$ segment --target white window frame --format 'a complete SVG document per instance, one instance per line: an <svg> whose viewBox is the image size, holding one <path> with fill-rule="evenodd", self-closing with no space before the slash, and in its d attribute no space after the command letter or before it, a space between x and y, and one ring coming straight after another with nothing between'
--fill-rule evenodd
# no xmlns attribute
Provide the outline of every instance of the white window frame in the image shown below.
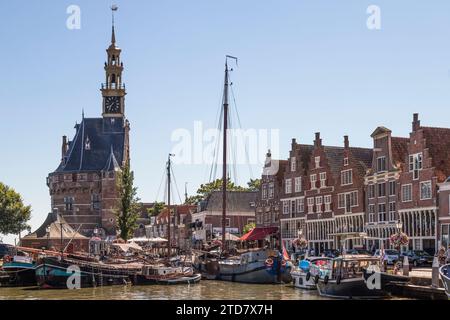
<svg viewBox="0 0 450 320"><path fill-rule="evenodd" d="M374 223L375 221L375 204L370 204L368 209L369 215L368 213L369 217L369 223ZM371 209L372 207L372 211Z"/></svg>
<svg viewBox="0 0 450 320"><path fill-rule="evenodd" d="M319 174L320 184L320 188L325 188L326 186L326 182L327 176L326 172L322 172Z"/></svg>
<svg viewBox="0 0 450 320"><path fill-rule="evenodd" d="M377 183L377 197L380 198L386 197L386 190L387 192L386 184L387 186L386 182L381 182ZM380 186L383 185L384 185L384 195L380 195Z"/></svg>
<svg viewBox="0 0 450 320"><path fill-rule="evenodd" d="M297 208L297 213L304 213L304 198L300 198L296 200L297 204L296 202Z"/></svg>
<svg viewBox="0 0 450 320"><path fill-rule="evenodd" d="M402 190L401 188L402 195L401 193L402 197L402 202L411 202L413 198L412 185L413 184L405 184L403 185L402 186ZM409 188L410 192L410 194L409 192L410 198L406 200L405 199L405 194L404 190L406 190L406 188Z"/></svg>
<svg viewBox="0 0 450 320"><path fill-rule="evenodd" d="M268 188L267 184L263 184L262 187L262 199L264 200L268 198L268 190L267 186Z"/></svg>
<svg viewBox="0 0 450 320"><path fill-rule="evenodd" d="M292 179L285 179L285 193L287 194L291 194L292 192Z"/></svg>
<svg viewBox="0 0 450 320"><path fill-rule="evenodd" d="M343 165L346 166L350 165L349 164L349 158L347 157L345 157L343 161Z"/></svg>
<svg viewBox="0 0 450 320"><path fill-rule="evenodd" d="M387 208L386 203L378 203L378 211L377 209L378 217L378 221L381 222L387 222L387 219L385 218L389 218L387 216ZM380 216L382 212L383 211L380 211L380 206L384 206L384 219L382 220L381 221Z"/></svg>
<svg viewBox="0 0 450 320"><path fill-rule="evenodd" d="M307 198L307 204L308 210L308 214L314 213L314 201L315 201L314 197L309 197L311 198Z"/></svg>
<svg viewBox="0 0 450 320"><path fill-rule="evenodd" d="M396 185L396 181L394 180L390 180L392 181L388 181L388 195L391 196L395 196L396 194L396 190L397 186ZM391 185L395 186L394 187L394 193L391 193Z"/></svg>
<svg viewBox="0 0 450 320"><path fill-rule="evenodd" d="M395 201L391 201L390 203L389 201L389 211L388 218L389 222L397 221L395 219L396 208L397 206L396 207L396 203ZM394 210L392 210L392 206L391 208L392 203L394 206Z"/></svg>
<svg viewBox="0 0 450 320"><path fill-rule="evenodd" d="M324 203L325 205L324 212L331 212L331 195L325 195L324 198Z"/></svg>
<svg viewBox="0 0 450 320"><path fill-rule="evenodd" d="M275 187L274 182L270 182L268 186L268 197L269 199L273 199L274 197L274 191Z"/></svg>
<svg viewBox="0 0 450 320"><path fill-rule="evenodd" d="M376 164L377 168L377 172L384 172L388 169L386 169L387 165L386 160L386 156L380 156L382 157L377 157L377 161ZM382 170L380 170L380 163L383 163L378 161L384 159L384 169Z"/></svg>
<svg viewBox="0 0 450 320"><path fill-rule="evenodd" d="M418 180L420 177L420 172L423 168L423 154L421 151L420 153L412 154L409 155L409 171L413 174L413 178L414 180Z"/></svg>
<svg viewBox="0 0 450 320"><path fill-rule="evenodd" d="M294 189L296 193L301 192L302 192L302 177L296 177L295 180L294 185Z"/></svg>
<svg viewBox="0 0 450 320"><path fill-rule="evenodd" d="M427 200L432 199L432 184L431 180L426 181L420 182L420 200ZM423 197L422 190L422 185L424 185L425 184L429 184L429 197Z"/></svg>
<svg viewBox="0 0 450 320"><path fill-rule="evenodd" d="M315 196L316 212L318 213L322 213L323 197L321 196L317 196L316 198Z"/></svg>
<svg viewBox="0 0 450 320"><path fill-rule="evenodd" d="M374 184L368 184L368 198L370 199L374 199L376 196L376 185ZM370 192L370 189L373 188L373 192Z"/></svg>
<svg viewBox="0 0 450 320"><path fill-rule="evenodd" d="M317 174L311 174L310 176L311 190L316 190L317 188Z"/></svg>
<svg viewBox="0 0 450 320"><path fill-rule="evenodd" d="M353 183L353 170L351 169L347 169L349 170L345 170L341 171L341 186L352 185Z"/></svg>
<svg viewBox="0 0 450 320"><path fill-rule="evenodd" d="M286 200L287 201L283 201L283 215L289 215L290 213L290 201Z"/></svg>
<svg viewBox="0 0 450 320"><path fill-rule="evenodd" d="M320 156L316 156L314 160L315 160L315 168L320 168Z"/></svg>
<svg viewBox="0 0 450 320"><path fill-rule="evenodd" d="M291 157L291 172L295 172L296 170L296 166L297 168L296 163L296 157Z"/></svg>

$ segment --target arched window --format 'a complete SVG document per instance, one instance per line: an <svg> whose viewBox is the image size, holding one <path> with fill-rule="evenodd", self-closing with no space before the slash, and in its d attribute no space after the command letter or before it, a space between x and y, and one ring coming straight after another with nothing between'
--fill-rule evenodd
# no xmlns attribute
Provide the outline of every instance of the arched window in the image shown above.
<svg viewBox="0 0 450 320"><path fill-rule="evenodd" d="M116 83L116 76L117 75L113 74L111 76L111 83Z"/></svg>

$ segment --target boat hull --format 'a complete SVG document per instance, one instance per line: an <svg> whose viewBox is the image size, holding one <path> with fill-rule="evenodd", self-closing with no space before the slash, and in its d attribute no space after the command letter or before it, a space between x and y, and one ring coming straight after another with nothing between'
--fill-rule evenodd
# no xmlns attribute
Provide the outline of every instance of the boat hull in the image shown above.
<svg viewBox="0 0 450 320"><path fill-rule="evenodd" d="M450 265L446 265L442 267L439 269L441 279L444 285L445 291L448 298L450 301Z"/></svg>
<svg viewBox="0 0 450 320"><path fill-rule="evenodd" d="M317 286L318 291L321 296L343 299L370 299L383 298L388 297L388 293L384 290L378 289L369 289L363 277L357 277L359 278L343 279L338 285L336 280L333 279L328 281L325 285L324 279L319 279Z"/></svg>
<svg viewBox="0 0 450 320"><path fill-rule="evenodd" d="M19 287L36 286L37 284L35 274L35 270L36 266L31 263L22 263L12 262L3 264L4 277L2 275L0 282L0 286L5 287Z"/></svg>
<svg viewBox="0 0 450 320"><path fill-rule="evenodd" d="M85 263L77 263L77 261L72 261L60 260L57 258L43 258L36 269L36 278L38 286L43 289L74 289L101 286L120 285L128 284L133 273L129 270L125 270L118 268L114 269L106 267L90 266ZM80 272L72 271L74 267L78 268Z"/></svg>
<svg viewBox="0 0 450 320"><path fill-rule="evenodd" d="M155 279L155 278L142 275L137 275L131 278L134 285L178 285L195 284L200 282L203 275L199 274L195 274L191 276L184 276L176 278L170 279Z"/></svg>
<svg viewBox="0 0 450 320"><path fill-rule="evenodd" d="M290 274L290 268L286 268L282 270L278 278L278 274L271 269L266 267L265 262L261 261L253 262L245 264L230 265L222 263L219 264L219 271L216 279L218 280L236 282L244 283L265 284L288 283L292 281L292 278Z"/></svg>
<svg viewBox="0 0 450 320"><path fill-rule="evenodd" d="M294 288L295 287L300 289L309 290L316 290L317 288L316 284L314 281L313 277L311 276L309 280L305 279L307 278L306 273L297 271L293 271L291 274L293 281Z"/></svg>

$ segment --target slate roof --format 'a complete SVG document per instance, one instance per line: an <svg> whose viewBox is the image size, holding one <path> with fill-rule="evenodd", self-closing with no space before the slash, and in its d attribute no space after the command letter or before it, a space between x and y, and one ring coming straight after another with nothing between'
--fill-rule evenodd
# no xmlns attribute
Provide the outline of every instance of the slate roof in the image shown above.
<svg viewBox="0 0 450 320"><path fill-rule="evenodd" d="M227 191L227 211L234 212L254 212L255 210L254 205L257 199L258 191ZM200 202L200 207L201 211L222 211L222 191L213 191L210 195L205 201Z"/></svg>
<svg viewBox="0 0 450 320"><path fill-rule="evenodd" d="M114 169L117 165L122 164L124 155L125 131L124 122L124 118L83 118L82 123L75 126L76 132L74 139L70 141L68 151L64 162L63 160L55 172L99 171L106 169ZM88 141L89 148L85 147Z"/></svg>

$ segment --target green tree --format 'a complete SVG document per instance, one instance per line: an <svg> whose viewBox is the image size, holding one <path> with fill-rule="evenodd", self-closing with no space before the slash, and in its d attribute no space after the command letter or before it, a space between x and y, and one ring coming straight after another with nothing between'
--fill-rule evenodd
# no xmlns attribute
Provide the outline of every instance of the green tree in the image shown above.
<svg viewBox="0 0 450 320"><path fill-rule="evenodd" d="M259 191L261 186L261 179L249 179L251 180L247 183L248 187L247 189L250 191Z"/></svg>
<svg viewBox="0 0 450 320"><path fill-rule="evenodd" d="M254 228L256 227L256 224L252 222L252 223L247 224L243 229L243 233L245 234L249 232Z"/></svg>
<svg viewBox="0 0 450 320"><path fill-rule="evenodd" d="M223 180L221 179L216 179L216 180L209 183L203 184L201 184L198 190L196 195L189 197L186 201L187 204L192 204L194 205L201 201L205 199L213 192L222 190L222 186ZM236 185L228 178L227 181L227 190L230 191L245 191L249 189Z"/></svg>
<svg viewBox="0 0 450 320"><path fill-rule="evenodd" d="M150 217L159 215L164 209L166 206L167 205L163 202L155 202L152 208L147 209L148 216Z"/></svg>
<svg viewBox="0 0 450 320"><path fill-rule="evenodd" d="M0 182L0 234L6 235L9 234L18 234L25 230L30 230L30 226L26 223L31 219L31 207L24 205L20 194L13 189L6 185Z"/></svg>
<svg viewBox="0 0 450 320"><path fill-rule="evenodd" d="M132 236L137 227L137 220L139 217L139 199L137 196L137 189L134 185L134 173L131 171L129 161L127 162L122 170L118 171L117 180L117 186L119 194L119 199L118 208L116 209L117 221L117 226L119 230L120 238L126 241Z"/></svg>

